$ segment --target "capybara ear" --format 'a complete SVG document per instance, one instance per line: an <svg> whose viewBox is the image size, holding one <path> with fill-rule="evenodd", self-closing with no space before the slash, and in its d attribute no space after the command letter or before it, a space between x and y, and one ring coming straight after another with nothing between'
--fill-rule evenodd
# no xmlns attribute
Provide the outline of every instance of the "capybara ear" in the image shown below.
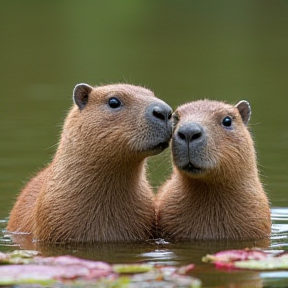
<svg viewBox="0 0 288 288"><path fill-rule="evenodd" d="M89 95L93 88L89 85L84 83L81 83L76 85L73 91L73 98L74 102L79 108L81 110L85 107L88 101Z"/></svg>
<svg viewBox="0 0 288 288"><path fill-rule="evenodd" d="M243 100L239 102L234 106L239 110L243 123L246 125L247 125L250 119L251 115L251 109L250 104L245 100Z"/></svg>

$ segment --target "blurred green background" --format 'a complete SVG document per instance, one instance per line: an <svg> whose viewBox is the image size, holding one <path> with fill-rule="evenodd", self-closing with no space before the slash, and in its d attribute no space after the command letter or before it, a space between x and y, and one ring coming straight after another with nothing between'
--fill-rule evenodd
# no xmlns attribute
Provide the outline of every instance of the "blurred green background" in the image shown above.
<svg viewBox="0 0 288 288"><path fill-rule="evenodd" d="M261 175L273 206L288 207L287 179L288 165L287 88L288 72L288 0L219 0L188 1L150 0L100 1L90 0L58 0L42 1L0 0L0 129L1 133L0 152L0 220L7 216L20 189L31 176L50 161L57 146L63 120L72 103L72 91L76 83L85 82L94 85L123 82L147 86L174 108L185 102L201 98L210 98L235 103L242 99L248 100L252 107L251 127L257 148ZM153 187L157 187L170 173L170 155L168 150L150 161L149 173Z"/></svg>

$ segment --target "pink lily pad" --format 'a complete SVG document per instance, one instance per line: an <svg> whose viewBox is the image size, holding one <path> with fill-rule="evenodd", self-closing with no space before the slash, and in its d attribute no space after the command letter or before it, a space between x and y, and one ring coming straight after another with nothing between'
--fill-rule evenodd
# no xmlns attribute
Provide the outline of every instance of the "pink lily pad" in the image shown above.
<svg viewBox="0 0 288 288"><path fill-rule="evenodd" d="M85 287L85 284L97 283L102 287L110 287L110 283L114 287L128 287L127 284L130 283L132 287L145 287L153 282L158 285L161 281L168 287L176 287L176 286L197 288L201 286L201 281L186 274L194 268L193 264L181 268L166 266L161 266L146 264L138 264L110 265L106 262L86 260L70 256L46 257L34 256L38 254L36 251L23 251L23 250L5 254L0 252L0 262L12 264L13 265L0 265L0 285L29 284L35 283L45 285L52 287L58 283L68 283L72 287L79 285Z"/></svg>
<svg viewBox="0 0 288 288"><path fill-rule="evenodd" d="M112 267L108 264L103 262L80 259L72 256L61 256L57 257L50 257L46 258L42 257L35 257L33 260L33 264L27 265L4 265L0 266L0 283L19 283L29 281L40 281L73 280L77 279L86 280L93 280L113 274Z"/></svg>
<svg viewBox="0 0 288 288"><path fill-rule="evenodd" d="M84 267L88 269L96 269L110 272L112 271L112 267L108 264L104 262L99 261L95 261L78 258L73 256L67 255L68 256L47 257L36 257L34 258L34 262L38 264L47 265L65 266L78 265Z"/></svg>
<svg viewBox="0 0 288 288"><path fill-rule="evenodd" d="M270 252L266 252L258 250L252 249L245 249L243 250L232 250L222 251L217 253L213 255L209 255L205 256L202 260L206 262L214 263L216 268L233 269L242 269L263 270L267 270L288 269L288 253L280 254L273 254Z"/></svg>

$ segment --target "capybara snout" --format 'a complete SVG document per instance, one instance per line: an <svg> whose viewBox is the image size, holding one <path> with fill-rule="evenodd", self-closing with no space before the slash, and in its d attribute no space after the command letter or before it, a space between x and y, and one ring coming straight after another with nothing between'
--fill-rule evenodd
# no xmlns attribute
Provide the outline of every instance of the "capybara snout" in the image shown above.
<svg viewBox="0 0 288 288"><path fill-rule="evenodd" d="M169 123L171 123L172 109L172 108L165 103L158 102L160 103L154 103L146 109L148 119L151 119L151 121L156 121L165 125L166 125Z"/></svg>
<svg viewBox="0 0 288 288"><path fill-rule="evenodd" d="M159 101L160 102L153 103L147 107L145 115L147 122L153 129L151 136L151 150L153 150L155 154L159 153L163 150L168 147L172 134L172 124L171 120L172 112L172 108L163 102Z"/></svg>
<svg viewBox="0 0 288 288"><path fill-rule="evenodd" d="M207 137L206 133L204 129L201 125L194 122L186 123L176 128L173 135L172 148L173 161L179 169L196 173L199 173L203 170L201 169L203 158L203 152L206 148L207 144Z"/></svg>

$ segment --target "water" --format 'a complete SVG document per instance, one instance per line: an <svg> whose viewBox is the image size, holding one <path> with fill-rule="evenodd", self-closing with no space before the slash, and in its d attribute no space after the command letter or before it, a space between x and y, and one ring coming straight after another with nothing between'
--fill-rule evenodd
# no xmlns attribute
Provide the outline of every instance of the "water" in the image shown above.
<svg viewBox="0 0 288 288"><path fill-rule="evenodd" d="M51 160L56 148L63 119L72 103L71 96L74 85L81 82L96 84L118 82L126 82L148 86L161 98L174 108L185 102L205 97L235 103L243 99L248 100L252 107L251 127L258 155L260 173L271 203L273 222L273 234L268 249L287 250L288 164L287 87L288 63L288 2L284 0L260 0L180 1L173 0L119 1L115 0L99 1L60 0L56 1L18 0L0 0L0 58L1 62L0 77L0 219L7 217L18 192L29 178ZM114 262L134 262L143 261L176 264L195 263L200 267L193 273L204 281L206 287L217 287L234 283L241 287L287 287L287 272L268 273L240 272L227 273L218 271L201 262L201 256L229 247L240 247L245 243L219 243L180 245L147 243L139 246L124 245L115 247L109 245L96 248L60 247L46 250L47 254L69 253L84 257ZM150 160L149 173L152 185L157 188L171 172L170 155L168 151ZM1 237L0 251L10 251L16 248L8 239ZM5 222L0 224L4 228Z"/></svg>
<svg viewBox="0 0 288 288"><path fill-rule="evenodd" d="M258 247L267 250L278 252L288 251L288 227L287 222L288 212L288 208L272 208L272 221L273 219L272 234L270 240L253 241L218 241L183 243L172 244L161 240L157 241L153 240L140 244L115 244L75 245L70 244L53 246L43 245L45 246L37 245L33 248L41 252L43 256L66 255L68 254L89 259L106 261L110 263L144 263L168 265L174 265L178 266L192 263L196 264L196 269L192 271L191 275L200 279L203 283L203 287L287 287L288 283L288 271L270 271L266 272L248 271L223 271L215 269L213 265L202 262L202 257L208 254L212 254L225 249L240 249ZM0 251L8 252L20 248L11 241L10 237L2 235L0 238ZM4 229L8 220L2 220L0 223L0 229Z"/></svg>

